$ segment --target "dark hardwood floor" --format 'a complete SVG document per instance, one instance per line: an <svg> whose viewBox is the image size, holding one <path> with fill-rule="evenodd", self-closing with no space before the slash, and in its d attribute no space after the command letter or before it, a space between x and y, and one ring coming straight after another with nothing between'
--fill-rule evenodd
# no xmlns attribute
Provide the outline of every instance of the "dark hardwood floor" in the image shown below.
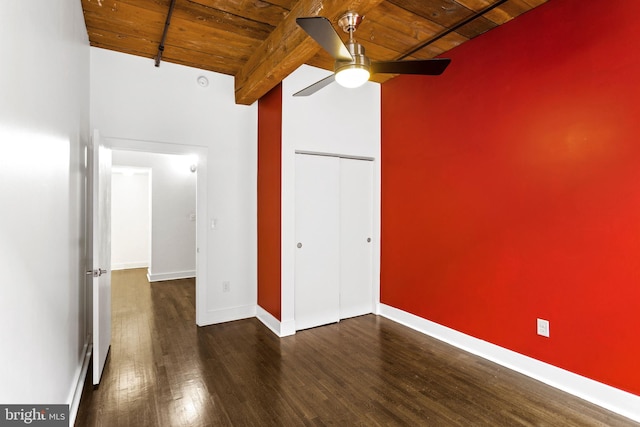
<svg viewBox="0 0 640 427"><path fill-rule="evenodd" d="M76 422L77 426L374 426L632 426L636 423L514 372L380 317L370 315L342 321L336 324L299 332L294 336L279 339L255 318L200 328L195 325L195 288L193 280L180 280L148 284L143 269L113 272L113 324L111 353L99 389L93 389L88 378Z"/></svg>

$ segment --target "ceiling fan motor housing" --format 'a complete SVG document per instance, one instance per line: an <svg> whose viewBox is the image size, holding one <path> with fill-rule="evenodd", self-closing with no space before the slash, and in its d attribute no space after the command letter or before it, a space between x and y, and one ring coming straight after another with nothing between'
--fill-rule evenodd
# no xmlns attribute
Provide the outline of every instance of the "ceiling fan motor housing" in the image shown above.
<svg viewBox="0 0 640 427"><path fill-rule="evenodd" d="M365 48L357 42L353 41L349 41L346 46L354 59L350 61L346 61L336 60L334 66L334 71L337 73L342 70L346 68L359 68L366 69L368 72L370 69L370 62L369 58L365 54Z"/></svg>

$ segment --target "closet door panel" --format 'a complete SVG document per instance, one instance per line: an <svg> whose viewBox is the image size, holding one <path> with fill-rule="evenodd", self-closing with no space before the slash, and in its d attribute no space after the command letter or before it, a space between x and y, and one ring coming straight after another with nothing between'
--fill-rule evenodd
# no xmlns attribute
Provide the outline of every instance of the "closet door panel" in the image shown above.
<svg viewBox="0 0 640 427"><path fill-rule="evenodd" d="M295 223L296 245L294 294L296 331L339 321L340 244L340 159L332 157L296 154L295 209Z"/></svg>
<svg viewBox="0 0 640 427"><path fill-rule="evenodd" d="M340 315L340 319L371 313L373 309L372 271L373 267L372 253L373 189L373 162L364 160L340 159L340 166Z"/></svg>

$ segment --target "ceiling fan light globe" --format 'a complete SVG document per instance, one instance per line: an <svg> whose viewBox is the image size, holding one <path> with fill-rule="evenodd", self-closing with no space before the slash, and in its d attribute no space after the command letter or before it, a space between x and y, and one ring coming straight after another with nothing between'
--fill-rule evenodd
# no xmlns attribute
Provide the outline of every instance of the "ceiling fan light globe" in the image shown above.
<svg viewBox="0 0 640 427"><path fill-rule="evenodd" d="M355 66L353 67L347 67L340 70L335 74L335 79L337 83L344 87L349 88L356 88L361 86L369 80L370 74L369 70L365 68Z"/></svg>

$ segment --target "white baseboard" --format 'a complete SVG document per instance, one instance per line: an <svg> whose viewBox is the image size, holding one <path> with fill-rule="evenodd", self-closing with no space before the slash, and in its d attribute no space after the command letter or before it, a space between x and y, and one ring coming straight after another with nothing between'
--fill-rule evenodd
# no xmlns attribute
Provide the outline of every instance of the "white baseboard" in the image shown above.
<svg viewBox="0 0 640 427"><path fill-rule="evenodd" d="M296 331L295 325L295 321L294 320L291 320L287 321L281 321L280 324L280 329L281 337L295 335Z"/></svg>
<svg viewBox="0 0 640 427"><path fill-rule="evenodd" d="M240 306L216 310L209 310L204 315L201 323L198 323L198 326L206 326L214 324L223 323L238 320L254 317L256 317L256 305L248 305L246 306Z"/></svg>
<svg viewBox="0 0 640 427"><path fill-rule="evenodd" d="M293 321L287 322L282 322L277 319L263 308L257 305L256 313L256 317L275 334L279 337L289 336L295 334L295 325Z"/></svg>
<svg viewBox="0 0 640 427"><path fill-rule="evenodd" d="M116 263L112 264L111 269L112 271L115 270L136 269L139 268L148 268L150 264L146 261L139 261L141 262L136 262Z"/></svg>
<svg viewBox="0 0 640 427"><path fill-rule="evenodd" d="M67 400L69 405L69 425L71 426L75 425L75 422L79 408L80 402L82 395L85 381L92 354L92 346L88 338L84 346L83 351L84 356L82 364L78 367L74 376L75 386Z"/></svg>
<svg viewBox="0 0 640 427"><path fill-rule="evenodd" d="M196 272L195 270L175 272L164 273L160 273L154 274L149 270L147 274L147 278L149 282L154 282L170 280L175 280L179 279L196 277Z"/></svg>
<svg viewBox="0 0 640 427"><path fill-rule="evenodd" d="M470 336L390 306L379 304L380 315L437 339L523 374L585 400L638 422L640 422L640 396L629 393L571 372Z"/></svg>

